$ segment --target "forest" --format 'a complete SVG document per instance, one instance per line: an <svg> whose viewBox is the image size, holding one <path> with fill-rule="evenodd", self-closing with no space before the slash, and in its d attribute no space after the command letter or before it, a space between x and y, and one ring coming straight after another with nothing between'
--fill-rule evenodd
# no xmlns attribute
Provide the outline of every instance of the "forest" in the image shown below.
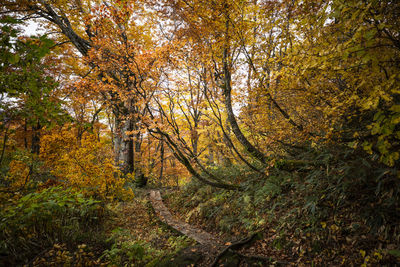
<svg viewBox="0 0 400 267"><path fill-rule="evenodd" d="M393 0L0 0L0 266L392 266L400 264L400 2Z"/></svg>

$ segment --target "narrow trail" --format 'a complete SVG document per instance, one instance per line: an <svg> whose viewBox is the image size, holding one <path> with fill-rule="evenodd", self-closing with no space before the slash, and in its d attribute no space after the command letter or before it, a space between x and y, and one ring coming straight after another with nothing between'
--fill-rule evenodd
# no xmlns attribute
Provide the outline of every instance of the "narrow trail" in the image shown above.
<svg viewBox="0 0 400 267"><path fill-rule="evenodd" d="M223 266L260 266L260 261L264 264L273 263L272 258L254 255L246 255L236 251L244 245L252 242L257 235L253 234L250 236L239 241L223 243L224 242L213 235L186 223L176 219L164 204L161 197L160 191L156 190L150 190L148 194L151 203L157 216L160 220L181 233L191 238L199 243L199 245L193 246L181 251L181 259L190 261L181 263L173 262L174 265L165 265L168 266L194 266L191 264L195 263L195 266L217 266L222 259ZM245 259L246 265L240 265L241 259ZM252 260L255 265L250 264Z"/></svg>
<svg viewBox="0 0 400 267"><path fill-rule="evenodd" d="M156 213L161 220L183 234L193 239L202 245L212 246L216 248L222 246L223 242L212 235L204 231L186 223L178 220L172 215L168 209L164 204L161 197L160 191L156 190L151 190L149 194L149 198L152 205Z"/></svg>

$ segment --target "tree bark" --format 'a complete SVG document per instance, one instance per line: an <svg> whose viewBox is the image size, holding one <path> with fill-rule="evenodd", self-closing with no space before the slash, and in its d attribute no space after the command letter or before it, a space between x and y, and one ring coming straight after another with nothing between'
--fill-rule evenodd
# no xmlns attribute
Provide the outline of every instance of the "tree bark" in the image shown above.
<svg viewBox="0 0 400 267"><path fill-rule="evenodd" d="M164 160L165 155L163 154L165 154L164 147L164 139L165 138L161 137L160 144L161 148L160 146L160 157L161 157L160 162L160 166L159 181L160 185L162 180L163 176L164 162L165 158Z"/></svg>
<svg viewBox="0 0 400 267"><path fill-rule="evenodd" d="M225 15L226 19L225 26L225 46L223 50L223 57L222 57L224 81L223 88L223 93L227 116L233 132L238 140L250 154L261 162L261 163L266 164L266 159L263 153L259 151L256 147L251 144L241 131L234 114L232 106L231 91L232 91L231 82L231 74L228 62L229 33L229 24L230 20L229 17L228 10L225 10Z"/></svg>
<svg viewBox="0 0 400 267"><path fill-rule="evenodd" d="M232 106L231 91L232 91L231 84L231 75L228 64L227 60L227 56L228 52L226 47L223 53L223 59L224 81L223 90L224 101L226 109L227 117L230 124L233 132L238 140L250 154L264 164L266 164L266 159L263 153L261 152L249 142L240 129L234 114Z"/></svg>
<svg viewBox="0 0 400 267"><path fill-rule="evenodd" d="M135 164L134 142L131 135L127 135L127 131L128 132L132 131L132 124L131 120L122 120L122 115L118 114L114 114L115 118L115 125L114 148L113 146L114 154L114 161L117 166L119 166L120 170L125 174L134 172Z"/></svg>
<svg viewBox="0 0 400 267"><path fill-rule="evenodd" d="M0 159L0 167L1 167L4 157L6 146L6 145L8 138L8 133L9 127L6 127L4 133L2 148Z"/></svg>
<svg viewBox="0 0 400 267"><path fill-rule="evenodd" d="M36 122L38 123L34 126L32 126L31 152L34 154L39 155L40 151L40 135L41 125L39 121Z"/></svg>

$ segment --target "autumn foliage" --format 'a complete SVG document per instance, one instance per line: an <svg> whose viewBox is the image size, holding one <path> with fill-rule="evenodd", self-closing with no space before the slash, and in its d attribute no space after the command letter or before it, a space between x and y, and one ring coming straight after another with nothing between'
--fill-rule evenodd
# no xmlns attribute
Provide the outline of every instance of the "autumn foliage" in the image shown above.
<svg viewBox="0 0 400 267"><path fill-rule="evenodd" d="M113 158L109 144L105 141L99 141L97 136L90 134L84 134L78 143L74 130L67 126L66 127L42 136L42 148L41 158L46 166L50 169L50 173L58 180L62 181L67 186L82 189L89 195L95 196L111 200L118 196L121 199L130 199L133 195L131 189L125 189L124 186L127 180L113 163Z"/></svg>
<svg viewBox="0 0 400 267"><path fill-rule="evenodd" d="M6 199L12 194L43 190L55 184L81 191L85 196L108 201L133 199L132 187L155 186L179 186L198 183L228 191L259 194L260 204L265 194L274 199L281 194L288 198L299 192L307 211L327 204L331 210L317 220L328 220L341 201L349 203L365 195L366 203L347 207L347 216L366 204L383 205L382 226L393 218L388 210L398 208L399 193L400 131L400 30L399 25L400 5L395 1L367 0L244 1L240 0L205 1L187 0L91 1L1 0L0 36L0 183ZM22 31L34 19L42 30L40 36L29 36ZM282 178L277 185L267 183L289 171L291 184ZM329 195L323 187L328 185L335 194ZM384 231L395 233L399 230L394 226ZM262 193L254 186L258 182L263 189ZM320 192L320 200L311 200Z"/></svg>

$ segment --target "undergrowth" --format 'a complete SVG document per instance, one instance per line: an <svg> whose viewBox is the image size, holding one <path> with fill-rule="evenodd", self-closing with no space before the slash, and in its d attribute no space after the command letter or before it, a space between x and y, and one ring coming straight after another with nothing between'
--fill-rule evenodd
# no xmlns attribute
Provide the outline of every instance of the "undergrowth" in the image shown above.
<svg viewBox="0 0 400 267"><path fill-rule="evenodd" d="M37 191L33 191L24 195L16 195L1 203L0 220L0 265L22 266L24 265L45 266L157 266L163 261L167 261L183 249L194 244L194 241L173 231L158 221L155 214L144 199L138 198L126 203L108 203L88 197L72 189L65 189L59 186L55 186Z"/></svg>
<svg viewBox="0 0 400 267"><path fill-rule="evenodd" d="M69 189L64 189L60 187L53 187L40 191L32 192L20 197L16 196L3 203L0 213L0 243L1 263L15 265L31 263L43 264L45 260L49 264L45 257L55 259L58 254L65 256L61 261L82 263L82 257L89 261L95 257L94 253L85 254L88 246L94 252L98 249L102 250L106 245L102 227L107 214L104 204L100 201L85 197L79 192ZM76 256L73 251L77 251Z"/></svg>
<svg viewBox="0 0 400 267"><path fill-rule="evenodd" d="M180 192L167 196L167 201L172 209L181 215L182 219L194 224L200 222L203 227L211 231L216 228L228 239L234 236L259 231L264 233L268 248L260 249L274 253L292 262L297 261L309 264L388 264L399 263L400 247L400 199L398 169L383 166L361 152L342 147L324 147L319 149L308 149L294 158L277 161L272 168L268 169L266 179L242 166L223 167L212 170L221 177L229 177L230 181L242 181L243 191L226 191L202 185L193 180Z"/></svg>
<svg viewBox="0 0 400 267"><path fill-rule="evenodd" d="M132 201L128 203L121 203L113 205L110 208L115 215L109 228L114 229L108 234L109 238L108 241L112 244L110 248L104 251L100 259L113 266L158 266L164 261L172 257L181 250L194 244L193 240L178 233L159 221L150 204L141 193L138 188L135 193L137 197Z"/></svg>
<svg viewBox="0 0 400 267"><path fill-rule="evenodd" d="M166 239L162 248L159 247L160 244L155 244L150 240L142 239L144 240L139 240L126 229L120 228L115 228L112 232L112 236L108 240L112 242L111 248L104 251L100 259L104 259L109 264L113 266L157 266L164 258L168 258L175 255L177 253L182 249L187 247L193 242L185 236L170 235L167 233L163 233L161 229L158 229L154 232L160 237L164 236Z"/></svg>

